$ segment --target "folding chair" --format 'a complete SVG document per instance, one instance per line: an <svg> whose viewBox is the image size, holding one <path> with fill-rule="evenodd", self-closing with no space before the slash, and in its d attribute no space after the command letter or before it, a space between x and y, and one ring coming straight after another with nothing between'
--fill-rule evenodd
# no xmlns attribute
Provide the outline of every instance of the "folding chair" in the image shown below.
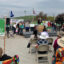
<svg viewBox="0 0 64 64"><path fill-rule="evenodd" d="M53 38L48 38L46 39L48 42L48 46L49 44L50 51L53 51L51 49L53 42Z"/></svg>
<svg viewBox="0 0 64 64"><path fill-rule="evenodd" d="M47 40L49 45L52 45L53 41L53 38L49 38L45 39Z"/></svg>
<svg viewBox="0 0 64 64"><path fill-rule="evenodd" d="M37 39L35 37L34 39L30 39L30 45L29 52L31 53L33 49L34 51L36 49L35 46L37 43Z"/></svg>
<svg viewBox="0 0 64 64"><path fill-rule="evenodd" d="M38 60L39 57L46 58L48 59L40 60L40 61L45 62L47 61L48 63L49 64L48 56L49 46L47 45L39 45L39 48L38 46L36 54L37 64L39 63L39 59Z"/></svg>

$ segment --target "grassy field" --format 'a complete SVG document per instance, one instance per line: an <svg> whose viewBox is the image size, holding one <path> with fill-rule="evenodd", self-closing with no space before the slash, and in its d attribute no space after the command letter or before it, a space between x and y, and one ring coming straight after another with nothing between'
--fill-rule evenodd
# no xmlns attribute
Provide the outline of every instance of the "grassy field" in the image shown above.
<svg viewBox="0 0 64 64"><path fill-rule="evenodd" d="M22 16L18 17L15 17L15 19L24 19L25 22L27 20L32 21L33 20L33 22L31 23L37 24L36 16ZM48 16L47 19L49 21L54 21L54 17L50 16ZM34 20L32 19L34 18Z"/></svg>
<svg viewBox="0 0 64 64"><path fill-rule="evenodd" d="M35 16L21 16L19 17L15 17L15 19L21 19L28 20L32 21L33 17L35 18Z"/></svg>

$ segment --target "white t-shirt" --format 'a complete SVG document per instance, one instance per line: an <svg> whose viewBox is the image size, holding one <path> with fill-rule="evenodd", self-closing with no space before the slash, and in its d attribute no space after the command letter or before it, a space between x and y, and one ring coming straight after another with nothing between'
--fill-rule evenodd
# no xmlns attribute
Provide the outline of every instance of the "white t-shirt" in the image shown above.
<svg viewBox="0 0 64 64"><path fill-rule="evenodd" d="M12 25L16 28L16 24Z"/></svg>

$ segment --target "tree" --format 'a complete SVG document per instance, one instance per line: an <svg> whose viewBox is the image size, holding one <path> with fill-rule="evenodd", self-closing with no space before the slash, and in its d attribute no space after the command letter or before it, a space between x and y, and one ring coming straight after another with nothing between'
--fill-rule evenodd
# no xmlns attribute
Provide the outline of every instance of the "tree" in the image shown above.
<svg viewBox="0 0 64 64"><path fill-rule="evenodd" d="M61 14L60 14L55 18L55 22L58 24L62 24L60 25L62 26L64 22L64 13Z"/></svg>
<svg viewBox="0 0 64 64"><path fill-rule="evenodd" d="M40 17L42 20L46 20L47 18L47 14L45 14L42 12L41 12L36 16L36 20L38 20Z"/></svg>
<svg viewBox="0 0 64 64"><path fill-rule="evenodd" d="M47 19L49 21L54 22L54 17L52 16L48 16Z"/></svg>

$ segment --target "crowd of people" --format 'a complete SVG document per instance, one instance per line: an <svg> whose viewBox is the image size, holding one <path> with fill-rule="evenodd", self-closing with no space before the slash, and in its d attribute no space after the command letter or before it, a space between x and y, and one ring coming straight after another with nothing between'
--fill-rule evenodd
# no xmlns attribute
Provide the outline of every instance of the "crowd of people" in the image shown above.
<svg viewBox="0 0 64 64"><path fill-rule="evenodd" d="M54 53L52 59L52 64L64 64L64 38L61 33L58 33L57 36L56 40L55 40L53 45L54 51ZM38 48L39 45L43 45L44 44L48 45L48 41L45 39L50 38L45 26L44 26L43 30L41 27L42 30L38 36L38 29L36 28L32 36L31 37L31 38L27 46L27 48L30 48L32 40L36 40L36 44L37 43L35 47L36 48ZM39 51L37 52L42 53L44 52L39 52ZM40 23L39 22L39 24L40 24Z"/></svg>
<svg viewBox="0 0 64 64"><path fill-rule="evenodd" d="M51 31L54 32L56 31L57 27L55 24L55 23L48 21L47 25L44 25L47 23L43 23L42 20L39 19L37 22L38 24L31 27L30 24L30 22L29 21L23 22L20 21L20 22L16 24L17 23L12 24L14 25L6 24L6 27L7 35L9 38L10 30L12 30L13 34L23 34L23 31L29 32L29 30L32 31L34 31L35 26L38 26L39 24L40 28L36 29L40 31L39 29L41 28L43 31L43 24L46 28L51 28ZM46 22L47 22L47 21L46 20ZM48 30L49 29L47 29L47 30Z"/></svg>
<svg viewBox="0 0 64 64"><path fill-rule="evenodd" d="M25 22L19 22L18 24L14 23L12 26L8 25L6 25L6 29L7 35L8 38L10 34L15 35L14 34L22 35L25 28L26 33L27 32L29 32L30 27L29 22L23 23ZM12 33L10 33L10 32L11 32Z"/></svg>
<svg viewBox="0 0 64 64"><path fill-rule="evenodd" d="M33 32L33 33L30 38L30 40L27 46L27 48L30 48L31 44L31 41L35 39L36 40L38 41L35 43L37 43L35 47L36 48L38 48L39 45L43 45L44 44L48 45L48 41L45 39L50 38L47 30L46 26L41 24L42 22L38 20L38 25L37 25L33 27L32 26ZM52 60L52 64L59 64L64 63L64 37L61 37L63 36L59 33L57 36L57 38L54 42L53 47L54 48L54 52ZM25 23L21 22L16 25L15 23L12 27L13 34L23 34L24 28L25 30L25 32L29 32L31 28L30 26L30 23L28 22ZM53 22L51 26L51 24L50 21L48 25L50 26L48 27L52 26L52 31L56 31L56 26ZM9 27L7 24L6 29L8 35L7 35L9 38ZM62 28L63 30L64 26L62 26ZM44 52L40 52L38 53L42 53ZM12 57L7 56L10 58ZM1 55L0 57L2 57ZM1 53L2 53L2 52L1 51Z"/></svg>

